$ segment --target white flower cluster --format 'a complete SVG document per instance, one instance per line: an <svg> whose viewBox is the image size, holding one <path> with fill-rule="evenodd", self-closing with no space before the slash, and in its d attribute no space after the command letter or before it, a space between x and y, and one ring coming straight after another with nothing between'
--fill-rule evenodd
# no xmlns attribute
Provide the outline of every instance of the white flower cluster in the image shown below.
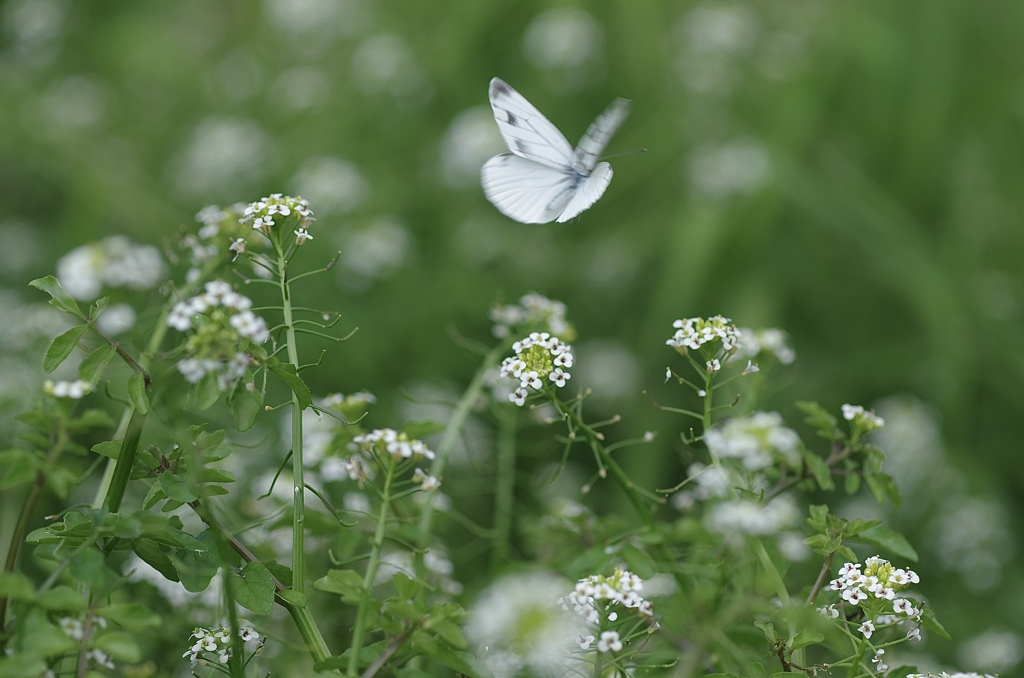
<svg viewBox="0 0 1024 678"><path fill-rule="evenodd" d="M494 336L503 339L511 335L513 331L522 331L528 329L541 329L557 336L569 336L573 331L566 319L567 308L563 303L532 292L521 296L519 303L495 307L490 310L489 317L495 324L492 330Z"/></svg>
<svg viewBox="0 0 1024 678"><path fill-rule="evenodd" d="M181 656L189 658L191 666L195 666L199 663L205 663L204 659L215 658L218 663L227 665L232 653L231 631L229 627L223 625L214 629L208 629L200 627L196 627L189 639L196 639L190 648ZM250 626L244 625L238 629L238 634L243 642L258 641L261 635ZM210 657L203 657L203 655L210 655Z"/></svg>
<svg viewBox="0 0 1024 678"><path fill-rule="evenodd" d="M562 388L571 376L567 371L573 364L572 347L546 332L533 332L527 337L513 344L514 356L505 358L500 368L500 376L519 380L519 387L509 396L509 400L519 406L523 406L528 395L528 387L540 392L547 380Z"/></svg>
<svg viewBox="0 0 1024 678"><path fill-rule="evenodd" d="M869 431L878 429L883 427L885 422L883 418L859 405L844 404L841 408L844 420L855 422L860 427L862 431Z"/></svg>
<svg viewBox="0 0 1024 678"><path fill-rule="evenodd" d="M723 353L728 354L736 349L740 336L740 330L732 324L730 319L717 315L706 320L699 317L675 320L672 326L677 329L672 338L667 340L666 344L675 348L678 352L685 354L689 350L697 350L707 344L717 341L721 341L721 349Z"/></svg>
<svg viewBox="0 0 1024 678"><path fill-rule="evenodd" d="M62 257L57 264L57 276L61 284L72 297L81 300L92 300L100 295L104 287L124 287L135 290L149 289L160 283L165 276L166 268L162 255L156 247L145 245L136 245L124 236L113 236L76 248Z"/></svg>
<svg viewBox="0 0 1024 678"><path fill-rule="evenodd" d="M413 475L412 479L414 483L420 484L422 491L428 492L436 489L440 487L441 481L436 477L428 474L419 468L416 468Z"/></svg>
<svg viewBox="0 0 1024 678"><path fill-rule="evenodd" d="M92 391L92 385L88 382L83 380L65 381L60 381L46 380L43 385L43 392L58 398L80 399Z"/></svg>
<svg viewBox="0 0 1024 678"><path fill-rule="evenodd" d="M636 611L643 616L652 617L653 613L651 603L640 595L643 585L641 578L627 570L616 569L611 576L593 575L579 580L571 593L558 600L564 611L572 610L590 624L595 625L600 623L602 616L610 622L617 621L618 613L611 608L617 605ZM587 649L594 636L581 636L578 641L582 649ZM616 641L619 635L615 634Z"/></svg>
<svg viewBox="0 0 1024 678"><path fill-rule="evenodd" d="M777 328L764 328L756 330L748 328L738 329L743 340L738 344L737 357L743 359L752 359L762 354L770 354L781 363L785 365L792 364L796 358L796 354L789 342L789 335L784 331Z"/></svg>
<svg viewBox="0 0 1024 678"><path fill-rule="evenodd" d="M719 459L733 458L738 460L747 470L756 471L769 467L779 460L792 464L799 463L798 449L800 441L796 432L784 425L782 417L778 413L756 412L748 417L733 419L708 430L705 435L705 441L710 451Z"/></svg>
<svg viewBox="0 0 1024 678"><path fill-rule="evenodd" d="M397 461L403 459L426 459L433 460L436 454L431 450L420 440L410 438L406 433L388 429L376 429L366 434L354 436L353 442L363 446L367 449L375 447L381 447ZM350 477L360 477L361 474L357 473L350 473Z"/></svg>
<svg viewBox="0 0 1024 678"><path fill-rule="evenodd" d="M74 641L81 642L85 635L85 627L81 619L73 617L63 617L58 620L58 625L65 634ZM97 648L90 648L86 654L86 660L93 660L97 666L108 669L114 669L115 665L109 656L103 651ZM101 629L107 629L107 620L100 616L94 616L92 622Z"/></svg>
<svg viewBox="0 0 1024 678"><path fill-rule="evenodd" d="M892 612L881 614L875 619L866 619L858 629L868 640L875 630L875 623L888 624L902 620L921 621L922 610L914 606L913 601L902 597L897 597L897 593L920 581L919 576L912 570L893 567L890 562L877 556L865 559L863 566L859 563L845 563L839 571L839 577L830 582L829 589L840 593L843 601L854 606L873 601L883 601L891 602ZM834 618L838 618L838 612L832 605L817 609L822 615ZM920 631L916 628L907 634L909 638L920 639Z"/></svg>
<svg viewBox="0 0 1024 678"><path fill-rule="evenodd" d="M724 536L728 542L737 542L743 535L766 536L777 534L793 526L800 519L800 513L792 499L784 494L765 504L745 499L735 499L715 504L707 513L704 519L705 525L709 531Z"/></svg>
<svg viewBox="0 0 1024 678"><path fill-rule="evenodd" d="M297 246L312 238L307 229L315 220L307 200L300 197L284 196L280 193L276 193L252 203L245 207L240 222L268 235L277 223L276 217L284 218L292 216L298 221L299 228L294 231Z"/></svg>
<svg viewBox="0 0 1024 678"><path fill-rule="evenodd" d="M266 342L270 336L265 320L251 312L252 300L234 291L228 283L217 280L206 283L204 292L187 300L176 303L167 317L167 325L181 332L196 330L188 343L189 357L178 362L178 371L191 383L197 383L208 374L216 374L219 389L227 390L243 377L252 361L248 354L237 350L239 339L244 338L258 344ZM193 321L196 316L206 316L210 322L197 325Z"/></svg>

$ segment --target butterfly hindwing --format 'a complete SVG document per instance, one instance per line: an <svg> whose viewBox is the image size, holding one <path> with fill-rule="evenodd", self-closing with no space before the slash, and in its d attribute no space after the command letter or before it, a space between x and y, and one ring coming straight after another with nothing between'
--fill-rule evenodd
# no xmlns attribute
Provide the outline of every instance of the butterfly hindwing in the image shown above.
<svg viewBox="0 0 1024 678"><path fill-rule="evenodd" d="M611 166L606 162L600 162L594 167L589 176L581 182L556 220L560 224L570 220L593 205L604 193L611 180L613 173Z"/></svg>
<svg viewBox="0 0 1024 678"><path fill-rule="evenodd" d="M602 112L588 128L575 151L556 127L519 93L498 77L490 81L489 97L496 122L510 152L493 157L481 169L481 183L486 196L503 214L522 223L566 222L592 206L604 193L613 175L612 169L607 162L599 162L599 156L628 114L630 102L618 98Z"/></svg>
<svg viewBox="0 0 1024 678"><path fill-rule="evenodd" d="M500 131L510 151L519 156L555 168L563 168L573 162L573 149L567 140L554 125L519 93L499 78L492 78L489 89L489 99Z"/></svg>
<svg viewBox="0 0 1024 678"><path fill-rule="evenodd" d="M492 158L485 163L481 171L482 186L487 197L503 214L522 223L547 223L559 217L574 195L572 174L540 164L511 153L505 153Z"/></svg>

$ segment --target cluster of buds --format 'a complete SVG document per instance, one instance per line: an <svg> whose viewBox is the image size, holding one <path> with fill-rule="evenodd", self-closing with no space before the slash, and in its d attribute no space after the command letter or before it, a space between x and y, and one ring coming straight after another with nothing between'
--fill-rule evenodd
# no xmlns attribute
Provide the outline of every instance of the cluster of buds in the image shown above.
<svg viewBox="0 0 1024 678"><path fill-rule="evenodd" d="M666 344L673 347L680 353L685 355L689 350L699 350L705 347L711 347L716 341L721 343L721 355L730 355L736 351L740 335L739 329L731 323L731 319L719 315L706 319L697 317L677 320L672 325L677 329L673 336L667 340Z"/></svg>
<svg viewBox="0 0 1024 678"><path fill-rule="evenodd" d="M229 627L222 625L214 629L209 629L197 627L189 638L196 640L182 656L188 658L192 666L214 662L218 664L227 664L232 655L232 646L231 631ZM238 629L238 634L243 642L258 641L261 635L248 625L244 625ZM254 654L259 651L262 644L254 649Z"/></svg>
<svg viewBox="0 0 1024 678"><path fill-rule="evenodd" d="M495 336L502 339L510 336L514 332L546 331L551 334L572 340L576 333L566 319L567 308L564 303L533 292L521 296L518 304L511 304L492 308L488 316L495 324L492 331Z"/></svg>
<svg viewBox="0 0 1024 678"><path fill-rule="evenodd" d="M634 610L646 617L653 616L651 603L640 595L643 585L641 578L627 570L616 569L611 576L593 575L579 580L572 592L559 601L564 611L573 610L591 624L596 624L601 620L602 614L610 621L616 621L618 616L612 608L618 605Z"/></svg>
<svg viewBox="0 0 1024 678"><path fill-rule="evenodd" d="M514 356L505 358L500 368L501 377L508 377L519 381L519 387L509 396L509 400L519 406L523 406L529 393L529 389L539 392L543 390L545 383L550 382L561 388L571 376L567 370L572 367L574 359L571 346L546 332L533 332L527 337L513 344Z"/></svg>
<svg viewBox="0 0 1024 678"><path fill-rule="evenodd" d="M420 440L410 438L406 433L387 428L385 429L376 429L366 434L354 436L353 442L368 450L388 453L396 462L405 459L426 459L433 460L436 454L431 450Z"/></svg>

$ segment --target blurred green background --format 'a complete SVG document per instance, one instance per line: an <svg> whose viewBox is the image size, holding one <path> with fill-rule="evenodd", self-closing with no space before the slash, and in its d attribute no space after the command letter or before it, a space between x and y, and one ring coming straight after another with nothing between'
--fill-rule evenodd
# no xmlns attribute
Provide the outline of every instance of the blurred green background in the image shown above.
<svg viewBox="0 0 1024 678"><path fill-rule="evenodd" d="M11 320L1 332L6 400L27 380L21 348L38 357L18 313L41 300L24 283L53 271L58 257L76 246L116 233L169 249L203 205L248 202L275 191L309 198L319 220L300 264L313 268L341 251L339 266L304 289L308 305L339 311L359 333L309 378L316 393L370 389L382 400L374 425L392 425L412 414L411 400L454 400L476 367L452 337L488 341L487 308L534 290L566 302L579 332L577 384L595 386L594 415L623 414L622 437L658 429L661 448L640 448L631 466L640 480L656 485L680 473L677 422L654 409L642 391L669 402L680 393L660 384L674 355L664 344L675 318L722 313L743 326L776 326L789 331L799 358L793 366L773 371L760 408L778 408L797 424L792 400L816 398L835 412L844 401L876 406L891 421L886 445L907 500L892 519L919 547L924 588L958 644L929 643L923 650L967 669L1012 670L1021 661L1024 572L1017 559L1024 479L1024 323L1024 231L1020 227L1024 196L1024 2L977 0L814 2L804 0L543 2L312 0L174 2L21 0L0 2L0 303ZM616 175L603 199L569 225L525 226L501 217L479 190L479 166L503 147L486 100L487 82L497 75L518 89L573 141L616 95L634 100L631 116L606 151L649 150L613 160Z"/></svg>

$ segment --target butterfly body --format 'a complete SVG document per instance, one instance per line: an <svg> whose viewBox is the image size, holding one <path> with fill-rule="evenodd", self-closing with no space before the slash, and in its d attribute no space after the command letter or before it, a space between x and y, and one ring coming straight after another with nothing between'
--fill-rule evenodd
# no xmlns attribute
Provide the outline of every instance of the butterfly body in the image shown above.
<svg viewBox="0 0 1024 678"><path fill-rule="evenodd" d="M510 151L493 157L484 164L481 173L481 183L487 197L503 214L523 223L566 222L588 208L605 192L613 173L609 163L598 161L599 156L628 113L630 102L618 98L591 124L575 149L547 119L521 95L499 78L493 78L490 84L489 97L496 121Z"/></svg>

